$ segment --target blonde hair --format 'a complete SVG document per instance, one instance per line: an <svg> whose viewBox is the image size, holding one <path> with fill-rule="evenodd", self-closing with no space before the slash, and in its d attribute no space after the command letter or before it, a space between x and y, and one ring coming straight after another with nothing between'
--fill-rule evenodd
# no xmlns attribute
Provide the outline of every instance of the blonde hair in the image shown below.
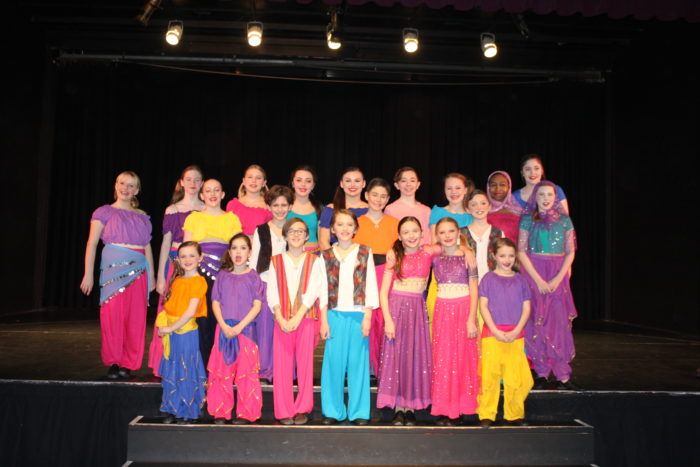
<svg viewBox="0 0 700 467"><path fill-rule="evenodd" d="M139 194L141 190L141 183L140 179L136 173L132 171L128 170L120 173L115 179L115 183L119 181L120 177L126 176L130 176L136 180L136 186ZM136 195L133 195L130 201L130 205L133 209L137 209L139 206L139 201ZM115 202L118 198L116 187L115 186L114 195Z"/></svg>
<svg viewBox="0 0 700 467"><path fill-rule="evenodd" d="M258 170L262 173L265 183L261 189L260 193L264 198L264 196L268 189L266 184L267 182L267 176L266 172L260 165L256 164L251 164L253 165L248 166L244 172L244 178L248 171L252 169ZM246 190L243 182L239 185L238 194L238 199L246 195Z"/></svg>

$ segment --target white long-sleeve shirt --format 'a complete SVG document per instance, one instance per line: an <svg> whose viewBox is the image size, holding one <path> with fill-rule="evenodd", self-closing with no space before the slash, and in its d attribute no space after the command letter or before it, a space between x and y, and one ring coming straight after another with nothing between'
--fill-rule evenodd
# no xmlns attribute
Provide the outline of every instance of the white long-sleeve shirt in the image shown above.
<svg viewBox="0 0 700 467"><path fill-rule="evenodd" d="M324 261L320 258L314 258L314 263L312 267L306 292L302 294L302 303L309 309L318 298L320 308L326 307L328 303L328 290L327 279ZM299 287L301 284L301 276L305 259L301 257L297 265L286 251L282 255L290 302L293 304ZM280 306L280 301L279 290L277 282L277 275L272 262L268 271L267 294L268 307L274 312L274 306Z"/></svg>

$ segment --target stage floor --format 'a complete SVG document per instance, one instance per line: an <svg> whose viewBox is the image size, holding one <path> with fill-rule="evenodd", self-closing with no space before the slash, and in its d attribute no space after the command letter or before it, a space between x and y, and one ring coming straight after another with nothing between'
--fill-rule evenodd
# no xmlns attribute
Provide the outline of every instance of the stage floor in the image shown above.
<svg viewBox="0 0 700 467"><path fill-rule="evenodd" d="M700 338L648 331L609 323L576 323L574 332L577 354L573 364L573 381L583 390L644 391L700 391ZM50 316L32 315L3 319L4 323L0 324L0 379L68 381L104 381L106 369L102 365L100 357L100 330L98 320L56 321L56 314ZM157 383L146 366L146 355L141 371L134 372L131 382ZM316 351L315 374L319 378L322 356L322 345ZM151 331L149 327L147 338L150 342Z"/></svg>

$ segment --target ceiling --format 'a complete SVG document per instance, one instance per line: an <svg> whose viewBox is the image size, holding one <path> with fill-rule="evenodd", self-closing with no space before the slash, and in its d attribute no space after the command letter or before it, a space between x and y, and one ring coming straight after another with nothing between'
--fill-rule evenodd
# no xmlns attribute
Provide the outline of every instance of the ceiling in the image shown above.
<svg viewBox="0 0 700 467"><path fill-rule="evenodd" d="M284 77L297 79L426 84L477 84L571 80L601 82L619 54L648 29L668 27L656 21L612 20L604 16L511 14L505 12L487 13L477 9L458 11L450 7L441 8L365 5L332 7L318 0L305 4L289 1L187 0L152 2L157 5L145 25L136 20L148 0L106 0L97 2L76 0L69 3L53 2L33 2L20 5L23 12L43 33L53 59L58 63L89 62L129 62L244 75ZM327 24L336 10L342 30L343 46L334 52L326 46L325 35ZM263 44L256 48L250 47L245 40L246 25L251 19L264 23ZM402 46L402 30L407 27L419 29L420 49L414 54L405 53ZM486 59L481 53L480 36L483 31L495 34L500 53L493 59ZM170 46L163 39L169 20L181 20L185 26L180 45Z"/></svg>

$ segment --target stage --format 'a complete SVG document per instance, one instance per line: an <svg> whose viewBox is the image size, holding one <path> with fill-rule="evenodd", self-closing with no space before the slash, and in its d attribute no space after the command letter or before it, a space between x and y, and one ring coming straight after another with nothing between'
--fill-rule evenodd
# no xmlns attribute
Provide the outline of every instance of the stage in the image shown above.
<svg viewBox="0 0 700 467"><path fill-rule="evenodd" d="M100 338L98 321L85 319L59 320L84 316L77 313L7 316L0 332L0 388L2 412L0 465L122 465L148 442L134 437L135 430L151 430L147 436L177 435L178 446L190 439L240 440L248 436L261 440L262 452L256 455L253 448L243 457L231 454L229 465L331 465L370 465L369 458L377 465L510 465L501 440L519 439L534 450L538 442L552 443L546 451L553 457L567 441L553 442L556 430L564 430L559 435L576 440L586 433L590 439L589 449L595 465L696 465L700 462L698 413L700 408L700 339L607 323L578 323L574 326L577 351L573 379L582 391L533 390L525 406L530 426L519 432L499 421L491 430L479 430L475 418L468 418L463 426L440 432L427 412L418 412L419 426L397 431L389 423L391 413L375 410L369 428L343 424L341 435L321 425L319 387L316 388L316 407L307 433L298 439L312 439L325 445L342 438L355 456L307 459L274 450L301 432L276 425L272 412L272 386L263 385L263 421L254 427L214 426L209 419L192 427L172 426L164 434L159 422L160 385L145 368L134 373L130 381L108 382L99 358ZM407 445L416 450L411 456L392 460L382 456ZM449 455L429 456L430 446L442 446ZM502 464L485 462L490 450L499 453ZM584 433L573 433L578 421L593 428ZM320 375L321 348L316 354L316 375ZM465 448L476 442L482 453ZM428 451L421 450L421 439L427 440ZM192 459L177 457L187 464L196 464ZM159 465L137 461L131 465ZM539 460L532 465L553 465ZM384 448L371 447L375 441ZM227 437L235 432L240 434L234 438ZM372 387L373 401L377 391Z"/></svg>

